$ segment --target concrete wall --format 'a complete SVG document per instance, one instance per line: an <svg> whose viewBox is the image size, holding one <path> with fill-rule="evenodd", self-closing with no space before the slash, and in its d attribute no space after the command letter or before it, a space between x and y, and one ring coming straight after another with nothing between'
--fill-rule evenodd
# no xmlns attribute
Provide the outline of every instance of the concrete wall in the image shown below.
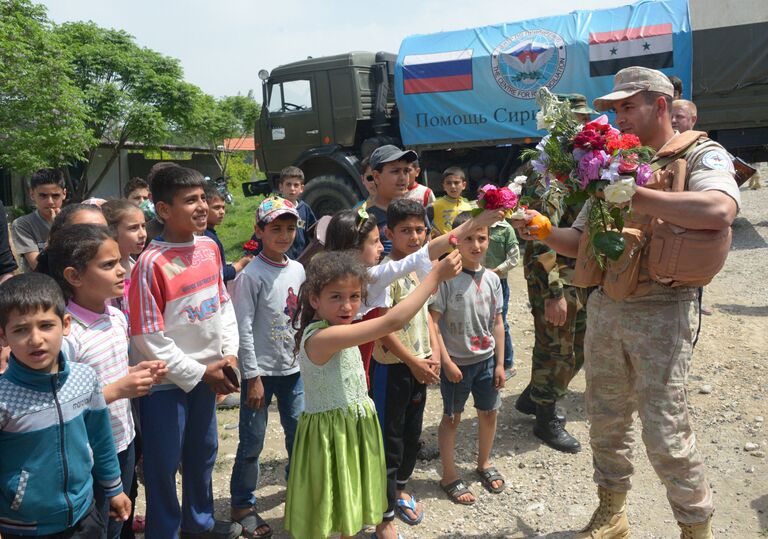
<svg viewBox="0 0 768 539"><path fill-rule="evenodd" d="M104 178L92 195L99 198L118 198L122 196L123 186L133 177L138 176L145 179L150 167L161 160L146 159L143 154L122 150L119 157L115 160ZM0 187L0 196L7 206L30 207L31 203L27 193L27 178L15 173L6 173L0 169L0 179L3 183ZM205 153L193 153L189 159L163 159L167 161L173 161L180 165L198 170L205 176L209 176L213 178L220 176L220 170L212 155ZM112 152L106 147L98 150L88 172L89 184L93 183L105 166ZM77 176L80 172L72 170L73 176Z"/></svg>

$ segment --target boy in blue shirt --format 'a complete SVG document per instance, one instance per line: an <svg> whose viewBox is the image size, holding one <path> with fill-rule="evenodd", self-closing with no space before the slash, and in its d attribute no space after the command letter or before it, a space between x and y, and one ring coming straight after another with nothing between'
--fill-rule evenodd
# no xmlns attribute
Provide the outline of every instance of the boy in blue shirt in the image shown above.
<svg viewBox="0 0 768 539"><path fill-rule="evenodd" d="M131 502L123 492L121 476L106 404L95 372L87 365L68 362L69 347L62 348L63 337L69 333L70 319L61 290L52 278L36 272L11 278L0 287L0 343L12 349L8 368L0 380L0 484L11 487L0 489L0 532L5 539L30 536L85 539L102 536L106 526L93 501L93 476L98 480L110 502L112 517L125 522L130 513Z"/></svg>

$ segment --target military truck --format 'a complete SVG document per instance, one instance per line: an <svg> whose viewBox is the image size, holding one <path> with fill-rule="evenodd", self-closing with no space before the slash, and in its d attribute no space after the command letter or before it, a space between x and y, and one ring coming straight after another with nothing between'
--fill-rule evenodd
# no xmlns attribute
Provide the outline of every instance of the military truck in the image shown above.
<svg viewBox="0 0 768 539"><path fill-rule="evenodd" d="M706 130L733 152L751 161L765 160L768 141L768 3L763 0L741 0L737 9L724 9L718 0L663 0L604 10L578 11L567 15L474 29L405 38L397 55L385 52L354 52L299 61L275 68L271 73L261 71L264 104L256 128L256 158L268 177L268 184L245 184L246 195L272 189L279 170L288 165L300 166L306 175L305 201L321 216L349 206L365 197L359 162L378 146L391 143L412 148L420 154L422 182L440 192L440 172L449 166L463 166L472 186L504 182L518 169L520 149L534 143L546 132L536 129L534 90L543 85L559 93L583 93L590 100L611 90L613 74L625 65L647 65L683 79L686 97L699 105L697 128ZM727 43L738 43L738 47L723 47Z"/></svg>

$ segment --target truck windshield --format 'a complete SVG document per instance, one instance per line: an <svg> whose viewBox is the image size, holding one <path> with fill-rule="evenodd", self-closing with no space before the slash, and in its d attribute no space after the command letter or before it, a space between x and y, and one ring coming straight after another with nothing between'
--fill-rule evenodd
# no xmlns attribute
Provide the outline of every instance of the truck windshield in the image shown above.
<svg viewBox="0 0 768 539"><path fill-rule="evenodd" d="M282 113L312 110L311 84L310 80L302 79L270 84L268 89L269 100L268 109L270 113Z"/></svg>

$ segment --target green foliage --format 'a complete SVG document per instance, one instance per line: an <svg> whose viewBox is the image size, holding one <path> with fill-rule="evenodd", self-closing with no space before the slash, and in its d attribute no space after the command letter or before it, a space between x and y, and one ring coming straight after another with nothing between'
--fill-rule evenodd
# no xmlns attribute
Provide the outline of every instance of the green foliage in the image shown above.
<svg viewBox="0 0 768 539"><path fill-rule="evenodd" d="M238 260L243 254L243 246L251 237L255 223L255 216L259 203L263 200L264 196L252 197L245 197L242 192L233 190L234 204L226 207L227 212L222 224L216 228L217 233L224 246L226 259L230 262Z"/></svg>
<svg viewBox="0 0 768 539"><path fill-rule="evenodd" d="M245 156L242 151L234 153L228 158L226 171L228 180L229 188L233 190L241 191L242 184L251 180L255 173L255 168L250 164L245 162Z"/></svg>
<svg viewBox="0 0 768 539"><path fill-rule="evenodd" d="M54 33L67 50L72 72L72 79L83 95L92 136L97 141L108 140L114 143L112 161L128 140L155 146L165 141L173 126L184 124L195 96L200 91L195 86L185 82L179 61L136 44L133 37L121 30L104 29L91 22L70 22L55 28ZM89 166L85 167L80 183L79 196L87 196L101 182L112 162L108 161L107 166L89 186L86 182ZM89 162L95 151L95 146L90 149Z"/></svg>
<svg viewBox="0 0 768 539"><path fill-rule="evenodd" d="M83 102L83 95L70 79L72 73L60 40L51 30L52 26L46 15L45 9L26 0L0 0L0 165L26 174L39 168L70 164L79 159L96 140L86 127L88 112Z"/></svg>

